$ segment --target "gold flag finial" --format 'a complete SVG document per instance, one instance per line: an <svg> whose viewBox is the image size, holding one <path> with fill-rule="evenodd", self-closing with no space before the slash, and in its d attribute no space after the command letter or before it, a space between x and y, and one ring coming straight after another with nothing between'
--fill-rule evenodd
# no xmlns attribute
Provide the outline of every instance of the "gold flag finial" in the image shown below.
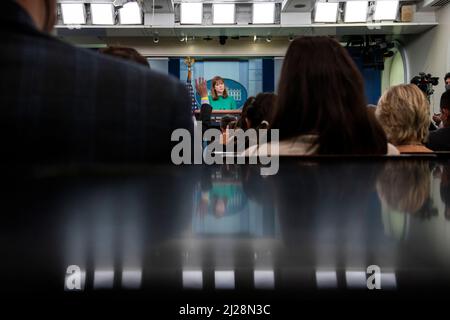
<svg viewBox="0 0 450 320"><path fill-rule="evenodd" d="M192 72L191 70L192 66L195 62L195 59L191 57L187 57L184 59L184 63L187 65L188 69L188 76L187 80L190 81L191 81L192 76Z"/></svg>
<svg viewBox="0 0 450 320"><path fill-rule="evenodd" d="M195 63L195 59L191 57L186 57L184 60L184 62L188 67L189 68Z"/></svg>

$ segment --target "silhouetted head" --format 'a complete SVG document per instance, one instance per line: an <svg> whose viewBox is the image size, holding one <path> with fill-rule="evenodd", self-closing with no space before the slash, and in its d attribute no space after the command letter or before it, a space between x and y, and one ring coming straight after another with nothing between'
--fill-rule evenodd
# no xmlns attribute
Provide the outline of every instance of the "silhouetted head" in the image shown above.
<svg viewBox="0 0 450 320"><path fill-rule="evenodd" d="M381 127L367 111L364 90L363 79L354 62L346 50L336 41L328 37L304 37L298 38L291 42L285 57L280 78L278 99L271 124L271 128L280 129L280 139L282 140L302 135L317 135L318 153L323 154L385 154L387 150L387 140Z"/></svg>
<svg viewBox="0 0 450 320"><path fill-rule="evenodd" d="M105 54L121 58L125 60L132 61L140 64L150 68L150 66L146 58L141 55L136 49L132 48L124 47L111 46L109 47L100 49L99 51L104 54Z"/></svg>

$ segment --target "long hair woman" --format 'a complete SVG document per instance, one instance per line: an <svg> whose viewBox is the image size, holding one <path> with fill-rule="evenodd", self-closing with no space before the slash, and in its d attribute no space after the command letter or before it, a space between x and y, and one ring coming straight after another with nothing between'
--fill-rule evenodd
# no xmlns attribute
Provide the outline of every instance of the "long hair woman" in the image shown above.
<svg viewBox="0 0 450 320"><path fill-rule="evenodd" d="M363 79L354 62L346 50L337 41L325 36L296 38L290 45L285 56L279 83L278 102L276 103L271 123L271 129L279 129L280 138L279 153L284 154L384 154L388 153L388 147L386 135L372 113L368 112L364 91ZM397 150L390 145L389 153L397 154Z"/></svg>

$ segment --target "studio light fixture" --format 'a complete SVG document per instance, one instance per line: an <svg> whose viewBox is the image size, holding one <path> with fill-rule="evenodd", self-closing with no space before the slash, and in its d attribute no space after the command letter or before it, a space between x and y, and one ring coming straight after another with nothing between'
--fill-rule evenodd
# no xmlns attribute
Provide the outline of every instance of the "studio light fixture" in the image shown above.
<svg viewBox="0 0 450 320"><path fill-rule="evenodd" d="M318 2L316 3L314 19L315 22L324 23L336 23L337 19L338 7L339 3L335 2Z"/></svg>
<svg viewBox="0 0 450 320"><path fill-rule="evenodd" d="M119 12L120 24L129 25L138 25L142 24L142 11L138 3L136 2L129 2L125 4L124 4L123 8L119 9Z"/></svg>
<svg viewBox="0 0 450 320"><path fill-rule="evenodd" d="M86 24L86 12L84 3L62 3L61 6L61 10L63 22L65 24L77 25Z"/></svg>
<svg viewBox="0 0 450 320"><path fill-rule="evenodd" d="M347 1L345 4L344 22L347 23L356 23L361 22L359 23L365 22L367 21L368 1L363 1L356 0L352 1Z"/></svg>
<svg viewBox="0 0 450 320"><path fill-rule="evenodd" d="M180 23L183 24L202 24L203 10L203 3L181 3L180 10Z"/></svg>
<svg viewBox="0 0 450 320"><path fill-rule="evenodd" d="M388 20L395 20L397 16L399 4L399 0L381 0L376 2L375 8L374 19L375 21Z"/></svg>
<svg viewBox="0 0 450 320"><path fill-rule="evenodd" d="M253 6L253 24L274 24L275 18L275 3L271 2L265 2L267 3L261 2L263 3L254 3Z"/></svg>
<svg viewBox="0 0 450 320"><path fill-rule="evenodd" d="M91 10L92 24L97 25L114 25L114 13L115 15L114 7L112 4L108 3L92 3L91 6Z"/></svg>
<svg viewBox="0 0 450 320"><path fill-rule="evenodd" d="M235 22L235 5L233 4L213 4L213 24L234 24Z"/></svg>

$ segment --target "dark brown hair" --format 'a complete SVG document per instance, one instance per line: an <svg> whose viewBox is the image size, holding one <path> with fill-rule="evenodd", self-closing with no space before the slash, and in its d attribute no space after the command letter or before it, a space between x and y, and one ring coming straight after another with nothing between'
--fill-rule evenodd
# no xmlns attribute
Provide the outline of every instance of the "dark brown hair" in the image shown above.
<svg viewBox="0 0 450 320"><path fill-rule="evenodd" d="M225 116L221 118L220 125L221 130L224 131L231 122L236 121L236 118L234 117L229 116Z"/></svg>
<svg viewBox="0 0 450 320"><path fill-rule="evenodd" d="M133 61L145 66L150 67L150 66L146 58L141 55L137 50L133 48L124 47L110 46L112 47L102 48L98 51L100 52L109 55L121 58L126 60Z"/></svg>
<svg viewBox="0 0 450 320"><path fill-rule="evenodd" d="M220 82L224 83L224 79L219 76L215 76L212 80L211 87L211 95L213 99L214 100L218 100L219 98L216 91L215 90L215 85L219 82ZM224 87L223 98L227 98L228 97L228 93L226 87Z"/></svg>
<svg viewBox="0 0 450 320"><path fill-rule="evenodd" d="M272 113L276 100L277 96L273 93L259 93L250 105L249 105L245 115L250 123L250 127L256 129L264 129L269 125L268 121L270 121L271 115L271 111ZM264 120L266 123L265 125L263 124Z"/></svg>
<svg viewBox="0 0 450 320"><path fill-rule="evenodd" d="M307 134L314 134L318 136L319 154L387 154L387 141L385 133L374 117L367 111L364 90L363 79L355 64L349 54L337 41L325 36L303 37L295 39L290 45L285 57L280 78L278 101L276 105L271 123L271 128L280 129L280 140Z"/></svg>
<svg viewBox="0 0 450 320"><path fill-rule="evenodd" d="M244 104L243 108L242 106L241 114L237 122L236 128L242 128L240 129L247 130L248 128L245 119L247 115L247 111L250 105L252 105L256 98L254 96L250 96L246 101Z"/></svg>

